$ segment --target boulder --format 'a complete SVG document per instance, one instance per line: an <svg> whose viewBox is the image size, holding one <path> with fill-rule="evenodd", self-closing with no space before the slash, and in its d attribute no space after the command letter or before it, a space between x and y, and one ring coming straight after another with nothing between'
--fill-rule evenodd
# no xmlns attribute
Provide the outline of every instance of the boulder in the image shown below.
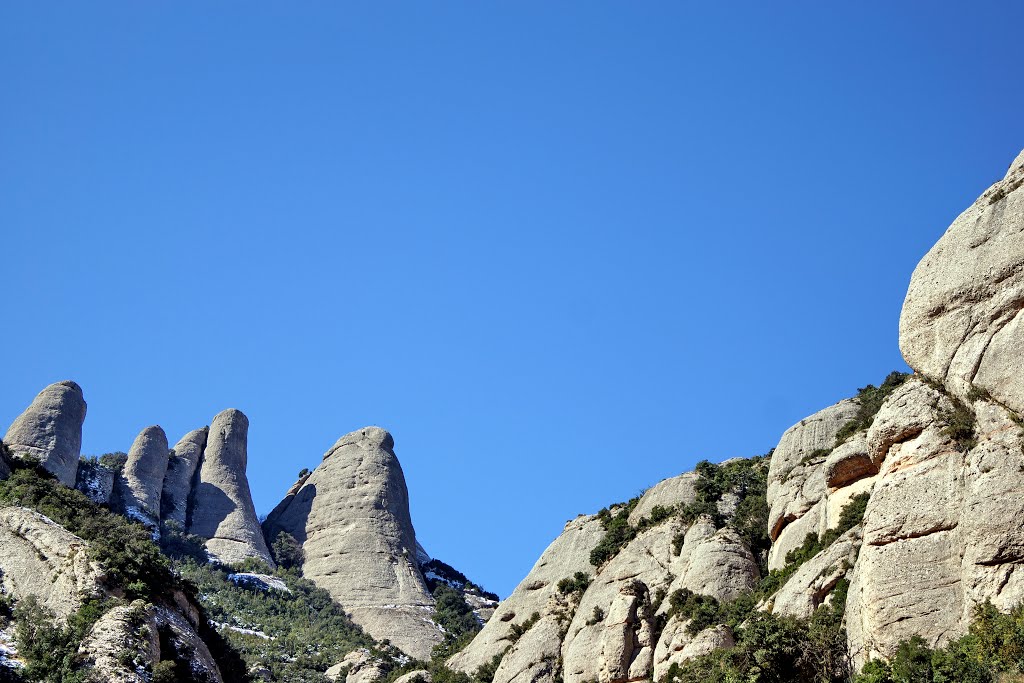
<svg viewBox="0 0 1024 683"><path fill-rule="evenodd" d="M205 448L210 427L204 427L187 433L173 448L167 466L167 470L163 480L161 499L161 518L187 528L188 503L192 490L193 481Z"/></svg>
<svg viewBox="0 0 1024 683"><path fill-rule="evenodd" d="M121 509L126 516L152 527L158 525L161 502L161 494L169 456L167 439L163 429L158 426L151 426L144 429L136 438L131 447L118 484L120 496Z"/></svg>
<svg viewBox="0 0 1024 683"><path fill-rule="evenodd" d="M402 469L394 452L392 435L379 427L368 427L341 437L297 490L280 503L266 519L267 538L273 539L279 532L289 532L302 546L304 553L303 575L326 590L351 613L353 620L378 640L386 639L412 656L428 660L432 649L444 636L431 618L433 602L417 563L417 545L409 511L408 493Z"/></svg>
<svg viewBox="0 0 1024 683"><path fill-rule="evenodd" d="M145 667L159 661L160 657L159 633L155 623L154 609L140 600L129 606L117 606L106 612L93 626L80 645L79 654L85 661L84 666L94 677L109 683L148 683L149 678Z"/></svg>
<svg viewBox="0 0 1024 683"><path fill-rule="evenodd" d="M404 674L395 679L394 683L432 683L432 674L428 671L424 669L418 669Z"/></svg>
<svg viewBox="0 0 1024 683"><path fill-rule="evenodd" d="M230 564L253 558L274 566L255 512L246 475L248 419L241 411L230 409L218 414L212 421L195 488L192 494L192 515L188 532L206 539L206 548L212 558Z"/></svg>
<svg viewBox="0 0 1024 683"><path fill-rule="evenodd" d="M3 440L15 456L30 456L38 459L43 467L56 476L65 486L74 487L81 449L82 429L86 413L86 405L81 388L74 381L62 381L48 386L38 394L27 409L12 423Z"/></svg>
<svg viewBox="0 0 1024 683"><path fill-rule="evenodd" d="M948 391L964 400L970 398L973 389L984 391L1019 414L1024 414L1024 373L1020 372L1020 360L1024 353L1024 227L1024 169L1018 156L1004 178L993 185L957 218L914 270L900 317L900 347L906 361L915 370L942 383Z"/></svg>
<svg viewBox="0 0 1024 683"><path fill-rule="evenodd" d="M388 673L387 666L364 647L351 652L340 662L327 669L325 675L331 682L358 683L375 683L383 679Z"/></svg>

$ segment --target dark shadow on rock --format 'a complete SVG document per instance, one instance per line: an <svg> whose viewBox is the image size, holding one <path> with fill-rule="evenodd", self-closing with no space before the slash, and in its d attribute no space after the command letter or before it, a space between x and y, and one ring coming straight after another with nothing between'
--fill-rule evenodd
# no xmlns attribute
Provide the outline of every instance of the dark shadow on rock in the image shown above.
<svg viewBox="0 0 1024 683"><path fill-rule="evenodd" d="M218 487L208 482L201 482L194 490L194 507L189 532L204 538L215 538L219 527L238 507L235 502Z"/></svg>

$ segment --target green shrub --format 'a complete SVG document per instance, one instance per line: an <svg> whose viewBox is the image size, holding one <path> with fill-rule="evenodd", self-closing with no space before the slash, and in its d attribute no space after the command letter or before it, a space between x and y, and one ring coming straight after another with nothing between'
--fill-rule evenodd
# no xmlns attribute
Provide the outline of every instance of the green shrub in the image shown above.
<svg viewBox="0 0 1024 683"><path fill-rule="evenodd" d="M603 509L597 514L606 533L590 553L590 561L592 565L600 567L611 559L630 541L636 536L637 532L628 522L628 517L639 501L638 497L618 506L614 515L607 507Z"/></svg>
<svg viewBox="0 0 1024 683"><path fill-rule="evenodd" d="M940 420L945 423L941 433L956 442L964 452L977 445L976 426L975 417L971 409L956 397L948 396L953 405L952 409L941 411L939 415Z"/></svg>
<svg viewBox="0 0 1024 683"><path fill-rule="evenodd" d="M270 550L277 565L287 570L293 569L298 571L304 563L304 551L302 545L298 543L294 536L281 530L277 535L272 544Z"/></svg>
<svg viewBox="0 0 1024 683"><path fill-rule="evenodd" d="M589 586L591 582L591 578L583 572L577 571L573 576L561 579L558 583L556 587L559 593L563 595L576 594L583 594Z"/></svg>
<svg viewBox="0 0 1024 683"><path fill-rule="evenodd" d="M890 373L879 387L871 385L858 389L856 399L858 403L858 409L855 417L844 425L837 433L835 442L837 446L845 442L856 433L870 427L876 415L887 397L911 376L908 374L895 371Z"/></svg>
<svg viewBox="0 0 1024 683"><path fill-rule="evenodd" d="M990 603L984 603L976 608L967 634L941 648L932 648L918 635L900 643L894 656L888 661L872 661L867 663L855 679L855 683L986 683L1019 680L1024 673L1024 605L1020 605L1006 614L1000 612Z"/></svg>
<svg viewBox="0 0 1024 683"><path fill-rule="evenodd" d="M480 631L482 627L479 620L464 598L462 592L444 584L438 584L433 593L435 600L435 611L432 619L446 632L446 639L453 640L458 640L467 635L471 636Z"/></svg>
<svg viewBox="0 0 1024 683"><path fill-rule="evenodd" d="M285 583L288 592L235 584L228 579L231 569L186 559L176 563L176 568L187 581L195 586L194 593L214 622L262 632L274 638L270 640L228 629L209 628L210 633L201 635L220 641L220 646L242 655L233 666L244 674L250 666L261 665L269 668L277 681L321 681L322 672L359 647L374 649L376 644L345 613L326 591L293 573L279 569L273 573ZM240 680L225 672L223 680Z"/></svg>
<svg viewBox="0 0 1024 683"><path fill-rule="evenodd" d="M97 505L80 492L63 486L49 473L37 466L15 462L15 468L10 477L0 483L0 504L24 506L42 513L73 533L89 542L88 551L90 559L103 565L107 571L112 583L123 587L127 599L141 598L152 601L159 600L161 596L168 596L181 585L170 569L170 563L153 541L150 532L140 524L132 522Z"/></svg>
<svg viewBox="0 0 1024 683"><path fill-rule="evenodd" d="M86 672L81 670L82 662L78 654L79 645L94 623L106 609L106 605L98 601L88 601L70 617L66 626L57 623L55 616L41 605L35 596L31 595L18 601L13 614L19 654L25 664L22 674L26 680L50 683L88 683L90 679Z"/></svg>
<svg viewBox="0 0 1024 683"><path fill-rule="evenodd" d="M514 643L540 620L540 616L539 612L533 612L530 617L521 624L510 623L508 639L513 643Z"/></svg>

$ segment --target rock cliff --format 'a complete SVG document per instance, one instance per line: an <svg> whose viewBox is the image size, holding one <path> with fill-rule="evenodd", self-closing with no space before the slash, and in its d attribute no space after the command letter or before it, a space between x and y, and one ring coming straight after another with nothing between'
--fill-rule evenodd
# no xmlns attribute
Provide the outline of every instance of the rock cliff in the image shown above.
<svg viewBox="0 0 1024 683"><path fill-rule="evenodd" d="M148 525L154 527L158 525L161 505L161 493L168 463L168 443L164 430L157 425L146 428L137 436L128 453L121 477L117 484L123 513Z"/></svg>
<svg viewBox="0 0 1024 683"><path fill-rule="evenodd" d="M741 490L715 491L717 501L711 506L706 493L715 488L697 472L661 482L630 507L572 521L470 645L449 660L450 667L470 674L496 660L495 683L552 681L616 683L667 676L672 666L737 643L732 627L754 628L760 612L808 620L826 607L846 625L845 648L855 671L869 659L893 657L900 642L917 635L934 648L965 634L977 607L988 602L1005 612L1024 601L1024 405L1024 326L1024 152L1007 174L956 220L915 270L900 319L900 347L915 375L892 374L878 387L869 385L849 399L815 413L785 431L770 457L764 493L764 543L749 531L749 500ZM689 609L688 605L733 605L724 611ZM714 625L732 610L746 616ZM712 620L694 629L690 614ZM609 560L607 544L613 537L618 545Z"/></svg>
<svg viewBox="0 0 1024 683"><path fill-rule="evenodd" d="M62 381L48 386L38 394L27 409L12 423L3 440L15 456L31 456L39 459L41 464L67 486L74 486L81 451L82 427L86 414L86 405L81 388L73 381Z"/></svg>
<svg viewBox="0 0 1024 683"><path fill-rule="evenodd" d="M211 556L227 563L235 563L254 558L274 566L257 518L246 476L248 419L240 410L228 409L215 416L209 428L206 446L199 465L195 488L192 492L192 511L189 526L189 532L206 539L206 547Z"/></svg>
<svg viewBox="0 0 1024 683"><path fill-rule="evenodd" d="M443 635L431 618L433 600L418 566L416 539L409 512L408 493L402 469L394 453L391 434L377 427L368 427L341 437L325 455L321 464L272 511L264 525L270 540L285 531L301 544L305 558L301 573L332 594L367 632L379 639L386 639L413 656L428 658L432 647L441 641Z"/></svg>
<svg viewBox="0 0 1024 683"><path fill-rule="evenodd" d="M1024 410L1024 378L1020 360L1024 352L1024 325L1021 314L1024 303L1024 163L1019 155L1001 181L995 183L958 217L914 271L900 318L900 347L908 364L920 373L941 383L950 393L966 401L972 391L982 390L1020 415Z"/></svg>
<svg viewBox="0 0 1024 683"><path fill-rule="evenodd" d="M188 528L188 513L194 478L205 449L209 432L208 426L187 433L174 447L168 462L161 495L161 516L163 520L172 522L183 528Z"/></svg>

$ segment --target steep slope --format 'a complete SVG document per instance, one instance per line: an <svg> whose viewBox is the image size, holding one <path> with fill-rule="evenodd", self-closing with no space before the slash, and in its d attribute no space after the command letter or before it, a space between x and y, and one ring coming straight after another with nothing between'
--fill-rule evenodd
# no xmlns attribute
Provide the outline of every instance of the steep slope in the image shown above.
<svg viewBox="0 0 1024 683"><path fill-rule="evenodd" d="M845 680L869 660L891 658L909 638L920 637L918 648L941 647L965 635L975 619L1022 605L1024 594L1024 382L1022 378L1024 274L1024 152L1005 176L958 218L915 271L900 320L900 347L916 375L891 374L884 382L800 421L785 432L771 456L761 510L755 510L756 491L711 485L720 477L713 468L660 483L640 500L572 523L474 641L448 662L453 669L482 678L492 668L494 683L551 681L617 683L644 679L684 681L780 675L789 680ZM956 650L938 656L947 680L959 680L971 666L971 680L992 680L982 653L969 662ZM557 592L550 590L551 574L564 573ZM883 664L871 681L891 681ZM579 569L588 551L596 566Z"/></svg>
<svg viewBox="0 0 1024 683"><path fill-rule="evenodd" d="M303 548L302 574L330 593L351 613L354 620L377 639L387 639L414 657L429 658L432 647L441 641L443 635L431 618L434 602L418 566L416 539L409 512L408 493L402 469L393 451L394 441L388 432L373 426L342 436L325 455L320 466L297 484L267 518L264 527L272 542L281 533L291 534Z"/></svg>
<svg viewBox="0 0 1024 683"><path fill-rule="evenodd" d="M572 520L468 647L448 660L449 667L472 676L483 668L494 665L493 683L555 681L616 683L660 676L681 657L700 650L685 633L686 624L674 616L669 596L697 590L724 602L750 591L760 577L758 556L740 530L745 522L731 523L738 514L745 520L754 500L763 500L766 470L763 461L735 459L719 467L706 463L703 474L687 473L659 483L639 498L601 511L598 515ZM704 642L724 642L731 636L722 630L702 635Z"/></svg>
<svg viewBox="0 0 1024 683"><path fill-rule="evenodd" d="M32 465L17 462L10 477L0 483L0 568L9 612L0 616L7 634L13 633L20 669L0 668L2 680L95 682L104 681L150 682L157 671L178 673L173 680L206 683L244 680L244 671L237 656L225 649L221 637L211 628L190 587L176 576L153 542L150 531L90 502L82 493L70 489Z"/></svg>
<svg viewBox="0 0 1024 683"><path fill-rule="evenodd" d="M952 394L967 401L972 390L982 390L1020 415L1024 410L1024 378L1020 360L1024 352L1024 325L1021 314L1024 304L1024 157L1018 155L1003 179L992 186L952 223L945 233L914 270L900 320L900 348L908 364L918 372L941 383Z"/></svg>

